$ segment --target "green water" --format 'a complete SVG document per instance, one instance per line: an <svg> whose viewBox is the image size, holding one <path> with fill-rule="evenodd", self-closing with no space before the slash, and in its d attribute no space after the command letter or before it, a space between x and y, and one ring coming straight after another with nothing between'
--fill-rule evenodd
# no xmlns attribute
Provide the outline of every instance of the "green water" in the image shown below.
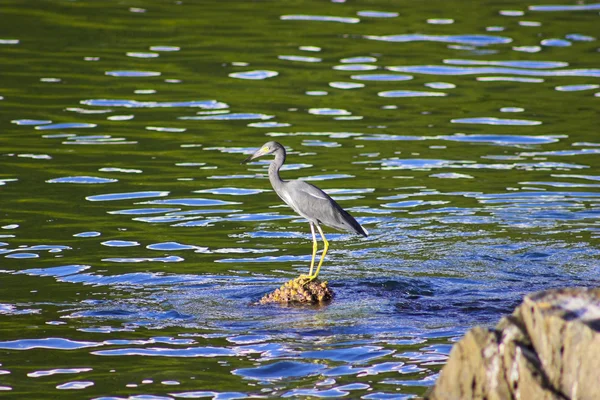
<svg viewBox="0 0 600 400"><path fill-rule="evenodd" d="M454 341L473 325L491 325L511 310L527 292L555 287L597 285L600 187L598 125L599 80L598 4L497 2L277 1L8 1L0 9L0 261L0 389L7 398L271 398L284 397L411 398L422 395L436 378ZM321 308L254 306L262 295L309 268L311 246L309 225L282 204L266 180L268 160L241 166L241 161L268 140L278 140L289 150L284 179L304 178L329 192L371 232L366 239L325 229L332 245L321 273L337 293L333 303ZM264 79L243 79L254 70ZM321 22L314 16L338 17Z"/></svg>

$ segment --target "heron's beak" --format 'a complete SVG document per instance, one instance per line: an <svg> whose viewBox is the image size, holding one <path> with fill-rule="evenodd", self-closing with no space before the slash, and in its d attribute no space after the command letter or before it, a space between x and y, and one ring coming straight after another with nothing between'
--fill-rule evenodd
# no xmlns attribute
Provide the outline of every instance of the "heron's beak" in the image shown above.
<svg viewBox="0 0 600 400"><path fill-rule="evenodd" d="M244 164L252 160L260 157L268 153L268 149L264 147L258 150L253 154L242 161L241 164Z"/></svg>

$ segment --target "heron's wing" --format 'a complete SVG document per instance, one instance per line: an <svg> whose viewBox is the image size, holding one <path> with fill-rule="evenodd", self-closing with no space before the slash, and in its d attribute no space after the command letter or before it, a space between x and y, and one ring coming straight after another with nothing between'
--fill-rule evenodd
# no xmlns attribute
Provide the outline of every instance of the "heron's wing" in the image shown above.
<svg viewBox="0 0 600 400"><path fill-rule="evenodd" d="M297 180L286 182L284 189L280 195L284 201L302 216L312 221L318 222L336 229L352 232L367 236L366 232L356 220L327 194L325 192L313 185L304 181Z"/></svg>

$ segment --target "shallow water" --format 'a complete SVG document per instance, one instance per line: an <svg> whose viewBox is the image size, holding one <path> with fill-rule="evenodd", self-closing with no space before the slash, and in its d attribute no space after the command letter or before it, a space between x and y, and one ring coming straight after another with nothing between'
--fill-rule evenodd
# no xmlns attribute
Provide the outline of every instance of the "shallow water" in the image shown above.
<svg viewBox="0 0 600 400"><path fill-rule="evenodd" d="M107 399L333 397L380 399L417 397L433 384L453 342L475 324L491 325L515 307L526 292L554 287L598 285L600 224L599 125L600 77L597 30L599 4L578 5L551 1L543 4L436 2L426 4L377 2L104 2L51 0L29 4L9 0L0 15L2 68L0 92L0 199L0 389L13 397ZM305 179L324 188L372 233L365 239L327 230L332 245L320 276L331 283L337 298L324 307L266 307L253 304L264 294L308 269L311 247L309 226L278 200L266 178L268 159L241 166L239 162L267 140L278 140L289 149L283 177Z"/></svg>

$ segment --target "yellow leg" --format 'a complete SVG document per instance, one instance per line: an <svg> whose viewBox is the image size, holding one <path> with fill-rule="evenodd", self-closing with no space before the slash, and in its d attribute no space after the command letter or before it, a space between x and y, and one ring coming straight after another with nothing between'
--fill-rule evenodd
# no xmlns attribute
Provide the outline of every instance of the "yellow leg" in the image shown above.
<svg viewBox="0 0 600 400"><path fill-rule="evenodd" d="M309 222L310 226L313 240L313 249L310 267L309 276L309 277L312 276L316 254L318 246L315 233L314 226L312 222Z"/></svg>
<svg viewBox="0 0 600 400"><path fill-rule="evenodd" d="M329 244L320 226L320 225L317 224L317 228L323 240L324 244L324 248L318 265L314 275L311 274L311 279L315 279L318 275L321 267L326 255L327 251L329 247Z"/></svg>

